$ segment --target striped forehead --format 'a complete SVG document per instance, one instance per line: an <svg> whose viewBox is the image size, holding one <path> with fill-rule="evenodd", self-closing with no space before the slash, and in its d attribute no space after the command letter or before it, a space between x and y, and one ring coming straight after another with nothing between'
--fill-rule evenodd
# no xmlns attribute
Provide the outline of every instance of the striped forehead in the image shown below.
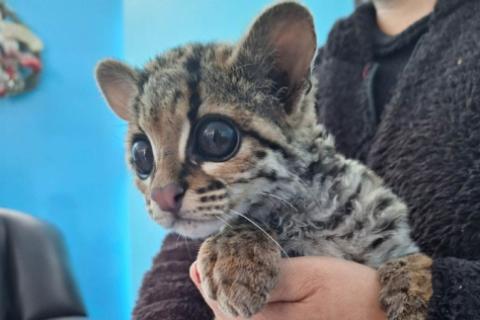
<svg viewBox="0 0 480 320"><path fill-rule="evenodd" d="M145 68L140 83L141 94L135 109L139 123L155 123L155 127L161 124L164 130L170 131L165 126L177 126L185 129L185 124L178 119L187 120L191 129L199 116L209 113L217 113L224 114L241 123L249 123L253 117L260 117L273 124L282 118L278 113L281 108L276 107L270 95L256 85L255 81L248 81L239 77L239 75L228 68L227 62L232 50L230 46L214 45L194 45L187 47L172 50L149 63Z"/></svg>
<svg viewBox="0 0 480 320"><path fill-rule="evenodd" d="M139 85L141 93L136 105L135 110L137 118L148 118L156 120L162 117L167 117L171 114L179 113L184 116L187 114L191 116L197 110L200 103L198 88L202 78L201 75L204 69L208 69L212 63L207 57L207 53L216 51L214 46L209 47L201 46L190 46L190 47L175 49L164 55L159 57L148 64L143 71ZM188 109L185 115L185 109Z"/></svg>
<svg viewBox="0 0 480 320"><path fill-rule="evenodd" d="M279 108L269 108L271 98L270 94L265 92L265 84L259 86L255 81L248 81L228 66L228 60L232 53L232 46L214 44L212 45L193 45L172 50L150 62L143 71L139 85L141 93L140 98L135 108L138 117L154 119L161 117L163 113L175 113L180 108L188 108L187 116L192 123L197 118L200 105L202 109L208 108L210 112L223 113L223 108L235 109L234 114L244 117L243 111L253 112L263 117L274 119L279 119L277 112ZM262 108L257 108L259 104Z"/></svg>
<svg viewBox="0 0 480 320"><path fill-rule="evenodd" d="M202 69L207 68L205 58L200 49L191 48L188 50L182 49L158 58L147 65L145 69L140 83L141 93L135 104L136 125L148 135L159 158L166 156L171 160L185 161L186 146L191 127L196 118L201 101L200 86Z"/></svg>

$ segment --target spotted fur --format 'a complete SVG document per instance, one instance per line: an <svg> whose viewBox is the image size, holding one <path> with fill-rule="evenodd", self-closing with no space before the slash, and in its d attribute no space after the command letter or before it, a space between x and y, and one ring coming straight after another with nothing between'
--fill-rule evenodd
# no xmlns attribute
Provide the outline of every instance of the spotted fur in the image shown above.
<svg viewBox="0 0 480 320"><path fill-rule="evenodd" d="M261 309L278 276L276 265L279 256L331 256L355 261L375 268L392 259L417 252L417 247L410 238L406 205L384 185L382 180L363 164L346 158L335 151L334 140L316 120L314 105L315 82L309 73L315 50L315 37L312 17L304 7L292 2L284 2L265 11L256 21L244 39L235 45L219 44L190 44L171 50L152 60L142 70L133 70L117 61L104 61L96 71L100 86L114 111L129 122L127 150L131 149L132 143L139 135L147 137L153 148L154 170L146 180L136 179L136 183L145 196L148 210L156 222L185 236L201 238L211 236L203 245L199 257L200 268L208 294L213 298L222 297L220 303L229 314L251 316ZM203 117L214 114L228 117L238 126L242 137L240 149L234 157L224 162L203 161L190 152L194 125ZM185 187L186 191L179 215L162 211L150 197L151 189L174 182ZM239 284L245 294L237 294ZM245 279L243 272L254 275Z"/></svg>

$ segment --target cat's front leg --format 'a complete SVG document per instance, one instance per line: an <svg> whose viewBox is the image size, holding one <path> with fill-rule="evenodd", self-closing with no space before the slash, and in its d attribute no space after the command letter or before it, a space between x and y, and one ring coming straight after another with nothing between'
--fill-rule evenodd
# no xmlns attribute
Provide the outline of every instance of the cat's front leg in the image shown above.
<svg viewBox="0 0 480 320"><path fill-rule="evenodd" d="M267 229L267 234L248 222L228 225L222 232L207 239L200 248L197 260L197 266L201 281L201 286L204 293L210 298L217 301L223 312L229 315L249 318L258 312L266 304L269 294L276 284L278 279L281 250L278 244L274 241L275 235Z"/></svg>
<svg viewBox="0 0 480 320"><path fill-rule="evenodd" d="M392 260L381 266L378 270L381 287L380 297L380 301L390 320L424 320L427 318L428 306L429 301L432 295L432 273L431 275L432 262L431 258L422 254L415 254Z"/></svg>

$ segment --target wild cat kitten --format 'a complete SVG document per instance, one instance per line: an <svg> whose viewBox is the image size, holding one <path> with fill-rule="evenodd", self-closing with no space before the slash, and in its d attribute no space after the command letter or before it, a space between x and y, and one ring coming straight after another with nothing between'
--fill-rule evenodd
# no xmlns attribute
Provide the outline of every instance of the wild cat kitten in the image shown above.
<svg viewBox="0 0 480 320"><path fill-rule="evenodd" d="M359 162L347 159L335 152L333 139L317 121L315 110L315 80L311 75L311 67L316 51L316 39L312 16L303 6L293 2L283 2L268 9L257 19L245 37L237 45L211 44L193 44L171 50L157 57L140 70L134 70L122 63L111 60L102 61L97 68L97 77L100 88L112 109L129 124L127 139L128 161L137 175L136 183L145 196L148 210L155 221L187 237L198 238L208 237L198 254L198 266L204 290L230 315L252 316L263 307L277 281L281 256L331 256L355 261L379 269L382 290L381 299L391 319L422 319L431 291L428 280L431 261L422 255L414 255L389 263L384 262L418 252L409 235L406 205L385 186L380 178Z"/></svg>

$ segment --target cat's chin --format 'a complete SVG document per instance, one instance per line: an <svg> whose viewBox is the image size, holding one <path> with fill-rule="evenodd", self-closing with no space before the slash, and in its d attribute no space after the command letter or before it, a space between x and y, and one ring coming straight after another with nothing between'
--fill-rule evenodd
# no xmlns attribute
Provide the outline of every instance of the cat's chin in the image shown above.
<svg viewBox="0 0 480 320"><path fill-rule="evenodd" d="M219 231L221 227L223 227L224 223L216 219L203 221L199 220L190 220L178 219L180 220L175 220L172 226L172 230L179 234L185 237L193 239L204 238Z"/></svg>
<svg viewBox="0 0 480 320"><path fill-rule="evenodd" d="M181 219L177 219L172 222L171 229L182 236L187 237L193 239L204 238L209 236L219 231L223 227L224 223L216 219L214 220L204 220L206 221L199 220Z"/></svg>
<svg viewBox="0 0 480 320"><path fill-rule="evenodd" d="M226 224L222 220L218 219L204 219L180 218L175 218L172 214L156 211L158 210L153 210L153 212L150 212L151 217L159 224L165 228L175 232L185 237L193 239L204 238L217 232Z"/></svg>

